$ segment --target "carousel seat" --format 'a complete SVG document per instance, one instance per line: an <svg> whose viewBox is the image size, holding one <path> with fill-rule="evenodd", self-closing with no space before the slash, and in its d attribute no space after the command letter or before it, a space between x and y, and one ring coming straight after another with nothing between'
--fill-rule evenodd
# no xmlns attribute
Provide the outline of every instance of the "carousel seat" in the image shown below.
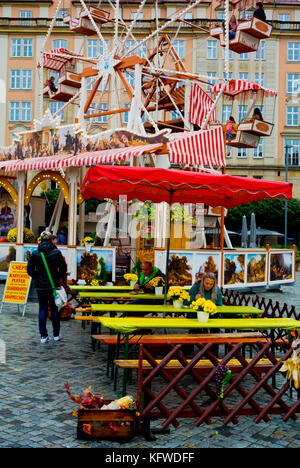
<svg viewBox="0 0 300 468"><path fill-rule="evenodd" d="M96 33L95 29L86 11L83 8L79 14L79 18L73 18L69 15L63 17L63 22L69 25L70 30L83 35L90 36L95 35ZM109 18L110 13L95 7L87 6L88 9L95 23L101 25L107 22Z"/></svg>
<svg viewBox="0 0 300 468"><path fill-rule="evenodd" d="M256 134L253 134L249 132L243 131L238 130L235 138L231 140L226 140L226 144L229 146L239 148L257 148L258 144L259 144L260 136Z"/></svg>
<svg viewBox="0 0 300 468"><path fill-rule="evenodd" d="M243 53L254 52L258 49L260 40L265 39L270 37L272 29L272 25L255 17L248 20L242 21L238 24L235 37L229 41L229 49L237 53L241 54ZM220 40L220 45L225 48L226 42L223 27L218 25L210 28L210 36Z"/></svg>
<svg viewBox="0 0 300 468"><path fill-rule="evenodd" d="M73 72L71 71L66 71L59 77L58 82L58 84L67 85L78 89L79 88L81 87L81 75Z"/></svg>
<svg viewBox="0 0 300 468"><path fill-rule="evenodd" d="M254 135L265 136L271 136L273 130L274 124L264 121L259 120L255 118L251 118L242 121L239 123L238 128L239 131L245 131Z"/></svg>
<svg viewBox="0 0 300 468"><path fill-rule="evenodd" d="M49 88L48 91L48 97L52 100L63 102L68 102L75 95L78 90L79 89L73 86L69 86L65 84L58 83L57 90L55 93L52 93Z"/></svg>

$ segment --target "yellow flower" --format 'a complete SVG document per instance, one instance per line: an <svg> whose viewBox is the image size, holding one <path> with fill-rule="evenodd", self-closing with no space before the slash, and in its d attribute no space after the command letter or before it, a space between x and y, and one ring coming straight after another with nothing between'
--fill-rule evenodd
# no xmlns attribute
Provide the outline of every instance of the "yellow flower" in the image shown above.
<svg viewBox="0 0 300 468"><path fill-rule="evenodd" d="M124 274L124 279L128 282L135 281L135 283L138 279L138 276L136 274L128 273L126 274Z"/></svg>

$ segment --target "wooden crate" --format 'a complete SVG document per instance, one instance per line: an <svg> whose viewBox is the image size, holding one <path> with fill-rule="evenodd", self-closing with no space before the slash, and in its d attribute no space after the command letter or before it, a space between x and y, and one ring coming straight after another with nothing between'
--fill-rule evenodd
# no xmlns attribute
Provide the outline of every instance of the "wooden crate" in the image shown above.
<svg viewBox="0 0 300 468"><path fill-rule="evenodd" d="M136 410L78 410L77 439L84 440L105 440L128 441L134 437L136 430ZM88 425L89 434L84 429L84 425ZM118 427L118 430L111 429L111 426ZM104 404L108 404L112 401L105 401Z"/></svg>

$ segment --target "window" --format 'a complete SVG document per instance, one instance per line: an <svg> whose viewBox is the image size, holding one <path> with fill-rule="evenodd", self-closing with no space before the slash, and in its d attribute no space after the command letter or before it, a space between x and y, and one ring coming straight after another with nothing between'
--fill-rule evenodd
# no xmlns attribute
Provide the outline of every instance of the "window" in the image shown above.
<svg viewBox="0 0 300 468"><path fill-rule="evenodd" d="M28 89L32 89L32 83L33 71L31 70L23 70L22 81L22 86L23 90Z"/></svg>
<svg viewBox="0 0 300 468"><path fill-rule="evenodd" d="M173 42L173 46L175 50L175 51L181 60L182 59L185 57L185 41L183 40L176 40Z"/></svg>
<svg viewBox="0 0 300 468"><path fill-rule="evenodd" d="M217 14L217 19L220 20L225 20L225 11L218 11Z"/></svg>
<svg viewBox="0 0 300 468"><path fill-rule="evenodd" d="M228 80L230 80L234 77L233 76L232 72L228 72L227 77ZM224 71L223 74L223 79L226 79L226 75Z"/></svg>
<svg viewBox="0 0 300 468"><path fill-rule="evenodd" d="M223 105L222 110L222 122L224 123L228 120L232 113L232 105Z"/></svg>
<svg viewBox="0 0 300 468"><path fill-rule="evenodd" d="M249 58L249 54L247 53L243 53L239 55L239 59L242 60L248 60Z"/></svg>
<svg viewBox="0 0 300 468"><path fill-rule="evenodd" d="M32 70L11 69L10 74L10 89L32 89Z"/></svg>
<svg viewBox="0 0 300 468"><path fill-rule="evenodd" d="M137 16L137 18L136 15L136 12L131 12L131 20L134 20L135 18L135 16L136 18L136 19L135 22L136 20L135 25L138 27L142 27L143 25L143 21L142 23L143 17L143 12L140 12Z"/></svg>
<svg viewBox="0 0 300 468"><path fill-rule="evenodd" d="M290 22L291 18L290 14L278 14L277 18L278 20L279 21L283 23L281 24L280 25L280 29L289 29L289 26L288 22Z"/></svg>
<svg viewBox="0 0 300 468"><path fill-rule="evenodd" d="M288 42L287 49L287 60L290 61L300 61L300 42Z"/></svg>
<svg viewBox="0 0 300 468"><path fill-rule="evenodd" d="M10 102L9 103L9 120L12 121L17 121L30 122L31 120L32 108L32 103L30 102L26 102L22 101L20 102L12 101Z"/></svg>
<svg viewBox="0 0 300 468"><path fill-rule="evenodd" d="M239 105L238 108L238 122L242 122L240 121L245 118L247 114L247 105Z"/></svg>
<svg viewBox="0 0 300 468"><path fill-rule="evenodd" d="M147 55L147 47L145 43L142 44L142 45L131 52L129 56L136 55L140 56L141 57L146 57ZM133 40L127 40L125 44L126 50L125 49L125 53L128 57L128 52L135 46L137 45L135 41Z"/></svg>
<svg viewBox="0 0 300 468"><path fill-rule="evenodd" d="M261 73L261 75L259 78L259 73L255 73L254 80L255 83L263 87L264 85L264 73Z"/></svg>
<svg viewBox="0 0 300 468"><path fill-rule="evenodd" d="M32 19L32 11L28 10L21 10L19 13L19 17L23 20L19 23L22 25L26 25L25 26L30 24L30 21L28 21L31 17Z"/></svg>
<svg viewBox="0 0 300 468"><path fill-rule="evenodd" d="M123 122L124 124L128 124L129 115L129 111L127 111L123 113ZM130 108L130 104L126 103L125 105L124 103L124 108Z"/></svg>
<svg viewBox="0 0 300 468"><path fill-rule="evenodd" d="M87 54L88 58L96 58L97 56L97 45L98 41L96 40L88 40L87 43Z"/></svg>
<svg viewBox="0 0 300 468"><path fill-rule="evenodd" d="M285 145L283 149L284 153L284 159L283 159L285 162L285 157L287 153L288 161L288 165L291 166L299 166L299 140L291 139L286 139L285 141Z"/></svg>
<svg viewBox="0 0 300 468"><path fill-rule="evenodd" d="M258 60L260 59L260 53L261 55L261 60L264 60L265 58L265 43L264 41L260 41L260 44L256 52L255 53L255 59ZM261 53L260 51L261 49Z"/></svg>
<svg viewBox="0 0 300 468"><path fill-rule="evenodd" d="M50 101L50 103L49 108L52 115L56 113L61 108L62 108L65 103L63 102L54 101ZM64 110L62 110L58 115L60 116L61 120L64 120Z"/></svg>
<svg viewBox="0 0 300 468"><path fill-rule="evenodd" d="M297 94L299 90L299 74L292 73L288 73L287 76L287 93L290 94Z"/></svg>
<svg viewBox="0 0 300 468"><path fill-rule="evenodd" d="M207 43L207 59L217 59L217 41L215 40L208 40Z"/></svg>
<svg viewBox="0 0 300 468"><path fill-rule="evenodd" d="M62 9L60 10L59 10L57 14L57 18L58 20L62 20L64 16L68 16L69 14L69 10L67 9Z"/></svg>
<svg viewBox="0 0 300 468"><path fill-rule="evenodd" d="M183 19L184 20L188 22L191 22L192 24L193 17L193 13L194 12L190 11L189 12L188 11ZM187 24L183 23L182 22L182 27L191 28L193 27Z"/></svg>
<svg viewBox="0 0 300 468"><path fill-rule="evenodd" d="M59 48L67 49L67 40L63 39L57 39L53 40L52 44L52 48L55 49L61 49Z"/></svg>
<svg viewBox="0 0 300 468"><path fill-rule="evenodd" d="M21 87L21 70L17 70L11 69L10 74L10 88L13 89L20 89Z"/></svg>
<svg viewBox="0 0 300 468"><path fill-rule="evenodd" d="M229 52L228 57L229 55L229 60L232 60L233 58L233 51L231 50L227 51ZM225 48L221 49L223 50L223 61L225 58Z"/></svg>
<svg viewBox="0 0 300 468"><path fill-rule="evenodd" d="M87 115L92 115L95 113L100 113L105 111L108 110L108 104L106 103L102 103L96 108L97 107L93 104L89 109L88 108ZM104 116L99 116L94 118L93 120L94 123L107 123L108 121L108 116L106 115ZM92 120L93 119L88 119L89 122L91 122Z"/></svg>
<svg viewBox="0 0 300 468"><path fill-rule="evenodd" d="M207 79L209 83L214 86L216 83L216 72L208 72L207 75ZM211 88L211 86L209 85L207 85L207 90L208 92Z"/></svg>
<svg viewBox="0 0 300 468"><path fill-rule="evenodd" d="M21 57L22 49L22 40L20 39L12 39L11 42L11 57Z"/></svg>
<svg viewBox="0 0 300 468"><path fill-rule="evenodd" d="M127 82L133 89L134 87L134 83L135 79L133 71L132 73L126 71L124 74Z"/></svg>
<svg viewBox="0 0 300 468"><path fill-rule="evenodd" d="M247 158L247 149L245 148L238 148L238 150L237 157L240 158Z"/></svg>
<svg viewBox="0 0 300 468"><path fill-rule="evenodd" d="M263 141L262 137L259 141L259 143L257 147L258 148L254 148L253 155L254 158L263 158Z"/></svg>
<svg viewBox="0 0 300 468"><path fill-rule="evenodd" d="M248 72L240 72L239 75L239 80L244 80L248 81Z"/></svg>
<svg viewBox="0 0 300 468"><path fill-rule="evenodd" d="M31 39L23 39L23 57L33 57L33 40Z"/></svg>
<svg viewBox="0 0 300 468"><path fill-rule="evenodd" d="M297 106L287 106L286 111L286 125L289 126L298 126L299 122L299 107Z"/></svg>

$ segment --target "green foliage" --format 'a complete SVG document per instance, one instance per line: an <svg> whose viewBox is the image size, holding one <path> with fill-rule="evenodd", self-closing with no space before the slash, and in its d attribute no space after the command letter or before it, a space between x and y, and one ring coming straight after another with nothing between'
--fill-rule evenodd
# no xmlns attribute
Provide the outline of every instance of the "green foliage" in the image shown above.
<svg viewBox="0 0 300 468"><path fill-rule="evenodd" d="M252 212L255 213L256 219L256 225L259 227L284 233L285 200L281 199L269 199L241 205L230 209L226 221L226 227L230 230L241 230L242 226L242 219L244 214L247 218L249 227ZM288 237L294 237L297 243L300 230L300 201L296 199L288 200L287 209Z"/></svg>
<svg viewBox="0 0 300 468"><path fill-rule="evenodd" d="M107 282L107 272L105 262L102 256L98 261L94 278L95 279L104 283L105 285Z"/></svg>
<svg viewBox="0 0 300 468"><path fill-rule="evenodd" d="M141 274L142 270L142 261L138 258L134 266L131 271L131 273L133 273L139 276Z"/></svg>
<svg viewBox="0 0 300 468"><path fill-rule="evenodd" d="M46 199L45 218L46 225L49 225L53 212L61 190L60 188L57 188L53 189L49 189L46 191L41 193L41 197ZM68 208L66 204L64 202L61 219L63 220L67 220L68 218Z"/></svg>

